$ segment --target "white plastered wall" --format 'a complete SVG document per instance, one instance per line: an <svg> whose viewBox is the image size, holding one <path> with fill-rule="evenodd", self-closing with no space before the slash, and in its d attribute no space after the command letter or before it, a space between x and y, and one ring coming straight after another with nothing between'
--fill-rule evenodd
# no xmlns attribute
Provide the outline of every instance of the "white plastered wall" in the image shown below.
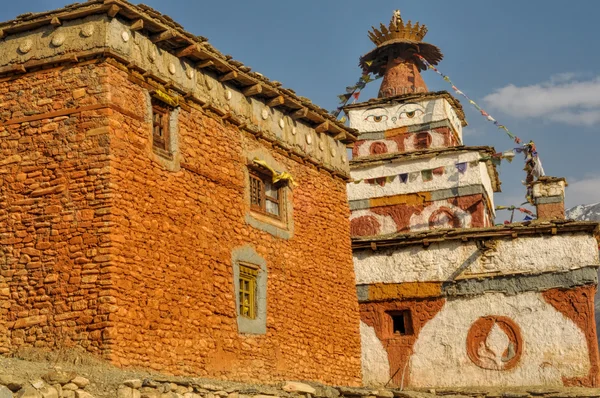
<svg viewBox="0 0 600 398"><path fill-rule="evenodd" d="M361 133L384 131L400 127L420 124L434 122L448 119L462 142L462 124L455 111L445 98L436 98L427 100L396 104L391 104L373 105L365 104L365 108L355 109L349 109L348 114L350 127L356 129ZM414 112L412 118L407 115Z"/></svg>
<svg viewBox="0 0 600 398"><path fill-rule="evenodd" d="M578 326L545 301L540 293L528 292L513 296L505 296L499 293L489 293L475 298L447 301L441 311L421 329L418 339L413 347L413 354L410 360L410 387L501 386L562 385L562 377L585 377L591 369L585 335ZM523 344L522 355L514 368L507 370L494 370L481 368L472 362L467 354L467 335L470 328L477 318L492 315L508 317L520 328Z"/></svg>
<svg viewBox="0 0 600 398"><path fill-rule="evenodd" d="M416 245L375 251L363 250L354 252L356 284L447 281L460 267L464 268L457 278L511 274L535 274L545 272L565 271L598 264L598 251L596 239L585 234L577 234L522 238L507 240L498 240L496 248L482 254L473 241L463 242L456 240L432 243L425 251L421 245Z"/></svg>

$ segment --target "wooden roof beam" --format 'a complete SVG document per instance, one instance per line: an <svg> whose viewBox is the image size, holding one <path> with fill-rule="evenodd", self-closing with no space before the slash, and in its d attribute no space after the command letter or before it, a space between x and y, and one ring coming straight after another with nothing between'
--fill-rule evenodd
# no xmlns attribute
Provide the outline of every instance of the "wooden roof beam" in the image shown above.
<svg viewBox="0 0 600 398"><path fill-rule="evenodd" d="M246 96L253 96L262 93L262 85L260 84L255 84L243 90L243 94Z"/></svg>
<svg viewBox="0 0 600 398"><path fill-rule="evenodd" d="M322 123L318 125L315 129L316 132L318 133L322 133L326 132L329 128L329 120L328 122L327 120Z"/></svg>
<svg viewBox="0 0 600 398"><path fill-rule="evenodd" d="M235 79L238 77L238 72L233 70L228 73L218 78L220 79L217 79L221 82L223 82Z"/></svg>
<svg viewBox="0 0 600 398"><path fill-rule="evenodd" d="M144 27L144 23L143 19L139 19L137 20L131 24L130 29L133 31L138 31L143 29Z"/></svg>
<svg viewBox="0 0 600 398"><path fill-rule="evenodd" d="M58 17L53 17L50 22L50 23L53 27L57 27L63 25Z"/></svg>
<svg viewBox="0 0 600 398"><path fill-rule="evenodd" d="M267 101L266 105L269 107L274 107L282 105L285 103L285 100L283 96L279 95Z"/></svg>
<svg viewBox="0 0 600 398"><path fill-rule="evenodd" d="M174 30L169 29L160 33L151 36L150 39L152 43L157 43L163 41L168 40L178 35L177 34Z"/></svg>
<svg viewBox="0 0 600 398"><path fill-rule="evenodd" d="M177 51L174 55L179 58L188 56L192 54L198 50L198 46L194 43L189 45L182 49Z"/></svg>
<svg viewBox="0 0 600 398"><path fill-rule="evenodd" d="M110 18L114 18L118 14L121 9L120 7L115 4L111 5L107 12L107 13Z"/></svg>
<svg viewBox="0 0 600 398"><path fill-rule="evenodd" d="M291 114L291 117L294 119L298 119L305 118L308 114L308 108L303 107L303 108L297 110Z"/></svg>
<svg viewBox="0 0 600 398"><path fill-rule="evenodd" d="M198 62L195 66L200 69L201 69L209 67L214 65L214 62L211 60L204 60L206 61Z"/></svg>

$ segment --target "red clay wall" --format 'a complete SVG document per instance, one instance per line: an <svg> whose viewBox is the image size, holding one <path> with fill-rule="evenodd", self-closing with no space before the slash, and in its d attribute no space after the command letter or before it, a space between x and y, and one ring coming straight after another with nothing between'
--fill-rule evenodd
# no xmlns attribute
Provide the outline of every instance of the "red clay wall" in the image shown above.
<svg viewBox="0 0 600 398"><path fill-rule="evenodd" d="M61 348L77 344L93 352L106 353L102 338L108 317L105 286L110 282L110 274L106 272L110 250L109 238L110 187L108 176L109 144L105 86L106 68L89 65L69 66L0 80L0 352L7 353L22 347Z"/></svg>
<svg viewBox="0 0 600 398"><path fill-rule="evenodd" d="M146 95L141 87L129 81L125 72L110 66L109 81L112 101L127 106L128 114L114 114L111 118L111 182L114 189L114 205L111 216L116 226L111 235L114 244L113 261L115 308L110 336L111 359L118 364L129 366L149 366L165 371L231 379L272 381L288 378L320 381L331 384L358 384L360 380L360 346L358 305L355 293L345 182L276 152L247 133L195 109L188 111L181 109L179 116L179 146L185 168L175 172L168 171L153 158ZM246 152L260 147L269 150L277 162L293 175L299 185L293 191L293 237L288 241L247 225L244 218L249 206L244 199ZM263 335L241 335L237 329L231 250L249 244L267 261L267 333Z"/></svg>

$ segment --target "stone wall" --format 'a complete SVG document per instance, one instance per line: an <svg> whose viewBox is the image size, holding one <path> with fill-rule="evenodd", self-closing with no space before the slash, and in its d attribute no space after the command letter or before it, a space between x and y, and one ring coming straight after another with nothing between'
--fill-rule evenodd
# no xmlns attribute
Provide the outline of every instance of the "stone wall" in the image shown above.
<svg viewBox="0 0 600 398"><path fill-rule="evenodd" d="M3 79L0 83L1 122L0 139L0 235L0 351L8 353L24 346L54 349L77 344L122 366L147 366L167 372L230 379L272 381L290 377L333 384L358 384L360 380L360 350L358 305L354 291L345 180L321 169L225 121L212 111L183 105L171 114L173 157L166 158L152 150L150 87L115 63L97 60ZM239 248L250 248L267 266L265 334L243 334L238 329L232 253ZM291 174L299 186L285 189L291 218L273 230L271 222L249 217L247 164L256 154Z"/></svg>
<svg viewBox="0 0 600 398"><path fill-rule="evenodd" d="M345 182L274 149L270 145L206 112L181 108L178 114L178 151L168 165L152 151L147 89L129 80L126 72L111 66L108 78L111 98L115 103L128 102L127 113L113 113L110 120L111 154L111 182L115 192L111 217L116 226L111 232L114 305L110 330L111 361L126 366L149 366L179 374L191 374L231 379L272 381L288 377L333 383L355 384L359 382L360 350L357 300L354 294L348 218L349 211L345 196ZM288 192L293 222L282 237L259 220L256 228L246 221L249 213L247 163L256 155L270 159L293 176L298 185ZM237 328L232 253L240 247L249 247L265 261L268 274L267 283L266 334L240 334Z"/></svg>
<svg viewBox="0 0 600 398"><path fill-rule="evenodd" d="M84 63L77 66L60 67L0 81L0 352L5 353L23 346L55 348L66 345L77 344L93 352L104 353L106 349L103 338L109 315L106 296L111 277L108 271L110 211L112 190L109 181L109 149L106 68Z"/></svg>

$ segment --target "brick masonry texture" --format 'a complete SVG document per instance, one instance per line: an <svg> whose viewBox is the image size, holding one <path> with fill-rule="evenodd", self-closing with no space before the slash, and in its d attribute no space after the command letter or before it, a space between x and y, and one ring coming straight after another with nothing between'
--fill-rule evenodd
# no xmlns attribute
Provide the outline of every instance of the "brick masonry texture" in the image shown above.
<svg viewBox="0 0 600 398"><path fill-rule="evenodd" d="M269 382L290 378L351 385L360 384L359 312L354 286L345 182L293 159L209 113L195 109L178 111L178 156L167 162L152 152L151 123L148 92L117 67L104 63L31 74L0 84L0 101L11 114L2 114L2 120L74 107L96 105L101 109L0 128L2 158L0 162L1 278L0 349L6 353L24 345L49 348L78 344L120 366L147 367L169 373ZM246 224L246 153L262 148L291 173L299 184L292 192L294 232L290 239L280 239ZM267 263L267 332L263 335L238 334L231 253L236 247L251 245Z"/></svg>

